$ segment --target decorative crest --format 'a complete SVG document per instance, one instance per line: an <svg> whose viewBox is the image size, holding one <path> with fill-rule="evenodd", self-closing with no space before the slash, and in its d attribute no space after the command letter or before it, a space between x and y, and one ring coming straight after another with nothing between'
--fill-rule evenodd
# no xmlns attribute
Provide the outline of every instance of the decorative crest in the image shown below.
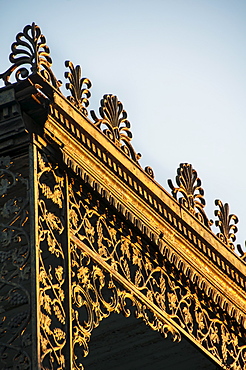
<svg viewBox="0 0 246 370"><path fill-rule="evenodd" d="M117 96L111 94L107 94L109 95L104 95L101 101L101 107L99 108L99 112L102 118L98 119L94 111L91 111L91 115L94 120L95 125L101 129L103 130L104 134L114 142L118 146L132 159L136 162L141 158L141 154L135 152L130 142L132 138L132 134L129 129L130 129L130 123L127 119L127 114L123 107L122 103L118 100ZM106 128L102 129L101 126L102 125L106 126Z"/></svg>
<svg viewBox="0 0 246 370"><path fill-rule="evenodd" d="M69 101L85 115L87 116L88 114L86 107L90 106L89 105L89 99L91 95L92 94L88 91L92 85L89 79L85 78L81 78L82 73L81 72L81 68L78 64L74 69L74 64L70 61L66 61L65 66L69 68L71 72L65 72L65 78L68 78L70 82L66 84L66 88L71 91L71 96L67 97Z"/></svg>
<svg viewBox="0 0 246 370"><path fill-rule="evenodd" d="M15 76L17 82L28 77L30 74L38 72L56 88L61 87L61 82L56 79L51 69L52 61L49 48L46 44L46 40L39 27L34 23L31 25L24 26L23 32L17 33L16 40L11 47L12 52L9 56L9 61L14 64L6 71L0 75L0 79L2 79L6 85L10 84L10 77L16 69Z"/></svg>
<svg viewBox="0 0 246 370"><path fill-rule="evenodd" d="M220 239L232 249L234 250L234 246L233 242L237 239L235 235L238 230L236 225L238 222L238 218L237 216L233 214L229 214L229 207L228 203L223 204L219 199L215 200L215 205L219 207L219 210L214 210L214 214L220 219L215 221L215 225L219 227L220 231L221 232L216 234ZM230 224L233 220L234 224Z"/></svg>
<svg viewBox="0 0 246 370"><path fill-rule="evenodd" d="M178 200L181 205L185 207L199 219L204 224L209 227L212 225L212 221L208 219L203 209L206 203L204 197L204 191L201 186L201 180L197 176L197 172L193 169L191 164L185 163L181 163L179 168L177 170L176 182L178 186L177 189L169 178L168 182L168 186L172 189L172 194L174 198ZM182 193L182 196L178 198L177 193Z"/></svg>

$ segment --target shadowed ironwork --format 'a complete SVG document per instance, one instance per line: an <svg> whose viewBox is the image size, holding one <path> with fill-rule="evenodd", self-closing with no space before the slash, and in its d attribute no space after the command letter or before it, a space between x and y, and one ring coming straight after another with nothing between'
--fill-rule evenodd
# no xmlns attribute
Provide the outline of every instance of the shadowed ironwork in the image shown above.
<svg viewBox="0 0 246 370"><path fill-rule="evenodd" d="M0 369L31 369L31 358L32 330L31 332L32 302L29 288L29 284L31 273L31 257L29 218L29 197L28 193L29 185L28 179L23 176L28 176L24 163L26 159L18 160L6 156L0 158L0 195L1 199L0 216L0 338Z"/></svg>

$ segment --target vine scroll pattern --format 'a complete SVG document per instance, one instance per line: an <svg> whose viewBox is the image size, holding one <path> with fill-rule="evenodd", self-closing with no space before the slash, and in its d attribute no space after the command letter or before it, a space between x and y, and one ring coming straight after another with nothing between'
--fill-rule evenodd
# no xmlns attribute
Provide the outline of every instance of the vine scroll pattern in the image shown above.
<svg viewBox="0 0 246 370"><path fill-rule="evenodd" d="M30 258L29 200L28 167L28 157L12 160L8 157L0 157L0 195L1 199L0 216L0 369L31 369L32 356L31 317L31 309L30 282L31 264Z"/></svg>
<svg viewBox="0 0 246 370"><path fill-rule="evenodd" d="M64 178L57 168L45 155L38 152L38 171L37 175L38 189L38 234L39 256L39 309L40 335L39 333L41 351L40 360L42 369L54 369L61 370L66 368L65 357L65 347L67 343L67 322L69 318L67 311L66 300L65 282L66 262L63 245L66 236L64 211L65 207L64 182Z"/></svg>
<svg viewBox="0 0 246 370"><path fill-rule="evenodd" d="M88 344L92 329L99 325L100 321L114 311L129 315L130 311L125 308L127 297L135 308L135 316L143 318L148 325L166 335L170 332L174 340L181 340L180 332L185 334L203 350L208 353L221 364L222 368L234 370L245 369L246 345L238 327L218 309L214 305L203 293L174 267L163 261L145 240L134 232L117 216L87 190L71 183L69 187L70 210L69 225L72 242L71 257L73 273L72 283L73 317L73 331L74 365L75 369L82 369L81 348L78 352L77 347L82 347L84 356L88 354Z"/></svg>

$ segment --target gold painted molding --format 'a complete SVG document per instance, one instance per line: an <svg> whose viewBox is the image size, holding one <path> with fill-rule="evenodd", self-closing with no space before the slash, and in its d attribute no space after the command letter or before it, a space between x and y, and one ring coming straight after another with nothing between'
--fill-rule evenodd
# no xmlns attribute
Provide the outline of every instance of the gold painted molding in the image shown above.
<svg viewBox="0 0 246 370"><path fill-rule="evenodd" d="M86 181L117 208L136 226L157 244L160 251L172 262L184 270L188 277L198 284L216 303L239 323L246 327L245 289L245 263L219 240L214 234L176 201L158 184L143 171L139 166L126 156L91 123L88 118L84 117L65 99L58 93L54 93L54 103L50 107L50 113L44 127L44 135L48 140L52 139L59 145L65 164Z"/></svg>

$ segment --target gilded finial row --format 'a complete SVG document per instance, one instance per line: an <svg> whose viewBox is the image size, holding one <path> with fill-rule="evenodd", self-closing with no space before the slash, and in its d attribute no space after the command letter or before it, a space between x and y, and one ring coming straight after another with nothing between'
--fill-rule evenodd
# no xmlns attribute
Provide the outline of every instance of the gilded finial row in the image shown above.
<svg viewBox="0 0 246 370"><path fill-rule="evenodd" d="M0 74L0 78L6 86L11 84L10 79L13 78L18 83L27 78L32 74L38 73L56 89L60 90L62 82L56 79L55 75L51 69L52 61L49 48L46 44L46 39L37 25L33 23L24 27L23 32L17 33L16 40L11 47L12 51L9 57L9 59L12 64L6 72ZM131 144L132 134L130 130L130 123L127 118L127 114L117 96L110 94L103 96L99 110L100 118L98 118L92 109L91 116L94 121L95 126L102 130L107 137L139 166L139 161L141 154L136 152ZM65 85L66 89L70 91L70 95L66 97L74 107L80 111L84 116L88 116L87 108L89 105L91 82L88 78L83 77L80 65L74 66L71 61L66 61L65 65L69 70L64 73L65 78L69 81ZM150 177L154 177L153 171L149 166L144 169Z"/></svg>
<svg viewBox="0 0 246 370"><path fill-rule="evenodd" d="M52 64L49 47L46 44L46 39L37 25L33 23L24 27L23 31L17 34L16 41L12 44L9 59L12 64L5 72L0 74L0 78L6 86L11 84L10 79L14 77L16 84L26 79L32 74L39 74L56 89L60 90L62 82L56 78L51 68ZM90 111L94 125L99 129L125 154L139 166L139 161L141 154L136 152L131 144L132 134L130 130L131 125L127 117L127 113L123 108L123 104L119 101L117 96L110 94L103 95L99 109L99 119L94 110ZM192 165L187 163L182 163L177 170L176 182L177 186L175 187L170 179L167 183L171 189L173 197L185 208L207 227L210 228L214 221L208 219L204 209L206 203L204 197L204 191L201 185L201 181ZM81 68L78 64L75 68L71 61L66 61L65 66L70 70L65 72L64 76L68 81L65 85L66 89L70 91L70 95L66 97L70 103L84 116L88 116L89 97L91 96L90 89L92 85L89 79L82 76ZM229 206L227 203L223 204L219 199L214 202L220 208L214 212L217 219L214 224L221 231L216 234L225 245L233 250L235 249L234 244L236 237L238 218L233 214L229 214ZM242 259L246 261L246 252L243 251L241 245L237 245L238 251ZM144 170L149 177L154 178L154 173L151 167L147 166Z"/></svg>
<svg viewBox="0 0 246 370"><path fill-rule="evenodd" d="M206 203L204 197L204 191L200 184L202 184L200 178L198 178L196 170L192 166L191 164L185 163L181 163L177 171L176 181L177 187L173 186L172 180L168 179L168 184L171 189L173 197L185 208L194 215L206 226L210 228L213 224L213 220L209 220L204 210ZM221 200L216 199L214 204L220 208L214 211L215 216L218 218L215 222L215 226L221 231L216 234L219 239L232 250L236 249L233 242L235 242L238 229L236 225L239 221L237 216L229 213L229 207L228 203L223 204ZM237 245L237 249L242 259L246 262L246 252L243 251L241 245Z"/></svg>

